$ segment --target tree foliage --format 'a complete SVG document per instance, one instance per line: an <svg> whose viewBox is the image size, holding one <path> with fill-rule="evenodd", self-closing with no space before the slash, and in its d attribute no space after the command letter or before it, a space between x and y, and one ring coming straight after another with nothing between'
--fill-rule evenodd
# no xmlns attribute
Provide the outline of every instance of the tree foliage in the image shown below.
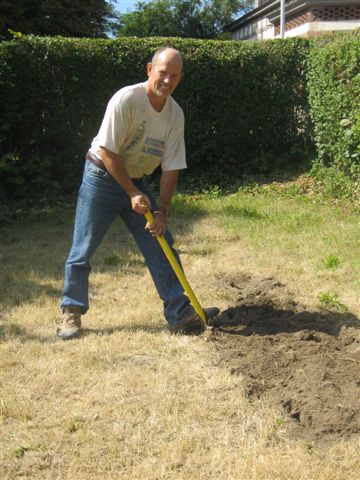
<svg viewBox="0 0 360 480"><path fill-rule="evenodd" d="M143 1L138 2L133 12L120 15L120 22L118 26L118 32L119 36L131 36L144 37L155 36L212 39L219 37L223 31L224 27L232 21L235 16L248 9L253 2L250 0L153 0L147 3Z"/></svg>
<svg viewBox="0 0 360 480"><path fill-rule="evenodd" d="M92 38L101 37L105 37L109 23L114 16L111 1L107 0L15 0L0 0L0 39L11 38L11 31L42 36L53 36L55 35L73 37L87 37Z"/></svg>

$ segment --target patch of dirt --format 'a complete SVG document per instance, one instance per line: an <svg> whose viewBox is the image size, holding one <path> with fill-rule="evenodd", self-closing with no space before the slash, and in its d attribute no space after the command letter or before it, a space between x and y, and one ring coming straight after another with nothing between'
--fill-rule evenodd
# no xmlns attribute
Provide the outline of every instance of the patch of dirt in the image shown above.
<svg viewBox="0 0 360 480"><path fill-rule="evenodd" d="M235 278L226 278L221 280L232 293L238 292L236 305L223 312L214 322L215 332L221 333L212 337L221 352L221 364L228 366L232 374L243 376L245 395L251 400L260 398L282 408L287 417L287 433L295 438L301 438L306 441L324 443L341 439L349 439L360 434L360 320L350 313L340 313L331 311L311 311L304 306L293 302L291 293L283 284L273 278L259 279L244 275L240 275Z"/></svg>

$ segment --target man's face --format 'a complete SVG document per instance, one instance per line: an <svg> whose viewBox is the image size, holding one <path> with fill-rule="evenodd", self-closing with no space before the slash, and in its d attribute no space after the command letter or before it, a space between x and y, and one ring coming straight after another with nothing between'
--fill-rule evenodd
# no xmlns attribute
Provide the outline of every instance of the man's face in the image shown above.
<svg viewBox="0 0 360 480"><path fill-rule="evenodd" d="M148 63L147 67L148 79L148 92L149 96L154 98L157 97L157 100L164 99L173 93L182 77L182 65L179 57L170 52L165 51L160 55L155 64Z"/></svg>

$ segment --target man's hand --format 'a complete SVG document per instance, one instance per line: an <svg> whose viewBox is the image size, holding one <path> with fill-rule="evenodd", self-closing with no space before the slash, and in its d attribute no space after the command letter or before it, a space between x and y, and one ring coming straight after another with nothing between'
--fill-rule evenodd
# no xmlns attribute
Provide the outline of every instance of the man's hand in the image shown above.
<svg viewBox="0 0 360 480"><path fill-rule="evenodd" d="M160 211L154 211L153 214L154 221L151 226L147 221L145 228L149 230L151 234L155 237L164 234L166 230L167 225L166 222L166 216Z"/></svg>
<svg viewBox="0 0 360 480"><path fill-rule="evenodd" d="M133 195L131 195L131 204L132 208L136 213L143 214L149 209L150 209L151 205L149 198L143 193L139 191L139 192Z"/></svg>

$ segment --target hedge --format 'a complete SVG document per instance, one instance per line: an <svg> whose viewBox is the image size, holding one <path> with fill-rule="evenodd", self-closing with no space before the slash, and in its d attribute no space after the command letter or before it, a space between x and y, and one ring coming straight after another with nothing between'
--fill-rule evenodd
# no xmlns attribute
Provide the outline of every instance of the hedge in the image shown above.
<svg viewBox="0 0 360 480"><path fill-rule="evenodd" d="M186 143L190 168L233 170L241 172L246 168L267 169L290 152L302 148L308 137L308 108L306 86L306 64L309 42L298 39L254 43L160 38L107 40L28 37L21 37L18 41L0 42L0 105L3 120L0 135L0 197L5 198L48 194L58 191L70 191L78 185L86 151L100 124L108 100L115 91L126 85L146 80L146 64L158 47L168 45L181 49L185 59L185 76L174 95L184 110L186 121Z"/></svg>
<svg viewBox="0 0 360 480"><path fill-rule="evenodd" d="M309 94L310 112L313 123L315 141L319 160L322 165L336 170L355 180L360 181L360 34L356 33L352 35L340 34L321 38L314 41L309 53L308 86Z"/></svg>

